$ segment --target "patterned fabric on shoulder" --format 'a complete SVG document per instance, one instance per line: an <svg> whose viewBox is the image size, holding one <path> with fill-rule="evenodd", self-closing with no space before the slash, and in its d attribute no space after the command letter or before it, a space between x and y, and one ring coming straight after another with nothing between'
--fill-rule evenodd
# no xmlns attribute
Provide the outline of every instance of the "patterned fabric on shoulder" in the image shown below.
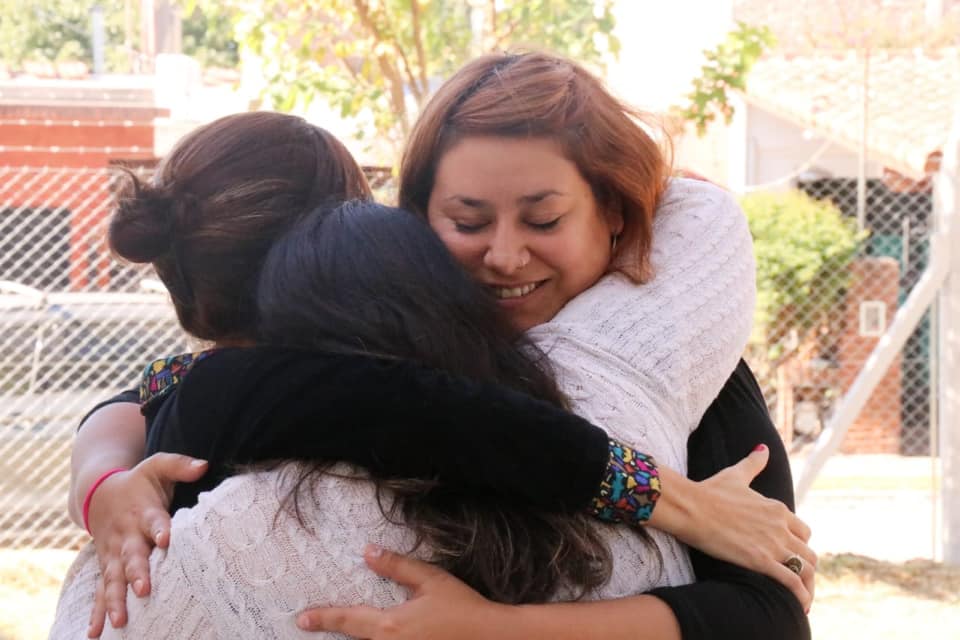
<svg viewBox="0 0 960 640"><path fill-rule="evenodd" d="M164 398L183 378L192 368L195 364L212 354L215 350L211 349L193 353L180 354L156 360L148 365L142 374L139 392L139 399L142 412L146 413L149 408Z"/></svg>

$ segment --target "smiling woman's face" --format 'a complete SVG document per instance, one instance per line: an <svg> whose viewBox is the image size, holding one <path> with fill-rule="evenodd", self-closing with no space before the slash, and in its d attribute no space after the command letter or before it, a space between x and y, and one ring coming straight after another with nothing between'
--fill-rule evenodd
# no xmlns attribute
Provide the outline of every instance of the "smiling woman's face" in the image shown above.
<svg viewBox="0 0 960 640"><path fill-rule="evenodd" d="M460 263L480 282L492 288L514 327L522 332L552 319L568 301L594 284L605 273L611 257L611 238L622 230L622 219L600 213L589 184L552 139L475 136L463 138L448 150L439 161L428 205L428 221Z"/></svg>

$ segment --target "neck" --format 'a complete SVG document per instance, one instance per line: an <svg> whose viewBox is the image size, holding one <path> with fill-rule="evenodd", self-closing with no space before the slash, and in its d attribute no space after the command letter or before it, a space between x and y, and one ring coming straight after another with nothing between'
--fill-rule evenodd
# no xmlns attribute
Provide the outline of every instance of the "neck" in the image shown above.
<svg viewBox="0 0 960 640"><path fill-rule="evenodd" d="M213 347L216 349L251 347L257 345L256 341L251 338L235 337L228 338L225 338L215 341Z"/></svg>

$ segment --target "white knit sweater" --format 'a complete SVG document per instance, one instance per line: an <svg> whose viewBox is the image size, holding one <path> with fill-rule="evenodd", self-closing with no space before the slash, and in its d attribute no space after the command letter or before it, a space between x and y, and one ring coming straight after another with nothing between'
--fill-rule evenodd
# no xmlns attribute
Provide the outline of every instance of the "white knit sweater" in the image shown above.
<svg viewBox="0 0 960 640"><path fill-rule="evenodd" d="M747 222L730 194L706 182L673 179L655 218L652 261L655 278L639 287L619 275L609 275L566 305L552 321L533 329L529 335L551 356L563 391L569 396L577 413L606 428L613 436L655 456L660 463L686 472L686 440L736 365L749 336L755 293L754 262ZM169 550L155 550L151 556L152 594L142 600L128 593L129 624L122 630L107 629L103 638L293 638L340 637L333 634L304 634L294 626L295 614L307 606L365 604L388 606L405 600L404 588L378 578L363 566L360 551L370 541L400 551L411 548L411 532L383 519L369 482L326 476L317 481L317 501L305 510L308 532L278 508L285 488L278 473L262 473L232 477L211 493L201 495L198 506L175 514ZM629 528L598 524L611 548L615 565L610 581L590 597L609 598L642 592L655 586L687 583L694 579L685 547L670 536L650 530L662 560ZM51 635L54 640L84 637L97 569L92 547L82 551L67 577Z"/></svg>

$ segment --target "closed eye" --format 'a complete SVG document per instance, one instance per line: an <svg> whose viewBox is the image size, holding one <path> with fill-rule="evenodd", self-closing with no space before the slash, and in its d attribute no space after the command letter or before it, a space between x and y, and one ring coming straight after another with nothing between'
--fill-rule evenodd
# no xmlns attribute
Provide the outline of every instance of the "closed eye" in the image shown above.
<svg viewBox="0 0 960 640"><path fill-rule="evenodd" d="M560 216L554 219L546 222L527 222L528 226L537 230L543 231L547 231L555 228L560 220Z"/></svg>
<svg viewBox="0 0 960 640"><path fill-rule="evenodd" d="M472 224L462 222L454 221L455 228L457 232L469 234L470 233L475 233L480 231L488 224L484 222Z"/></svg>

